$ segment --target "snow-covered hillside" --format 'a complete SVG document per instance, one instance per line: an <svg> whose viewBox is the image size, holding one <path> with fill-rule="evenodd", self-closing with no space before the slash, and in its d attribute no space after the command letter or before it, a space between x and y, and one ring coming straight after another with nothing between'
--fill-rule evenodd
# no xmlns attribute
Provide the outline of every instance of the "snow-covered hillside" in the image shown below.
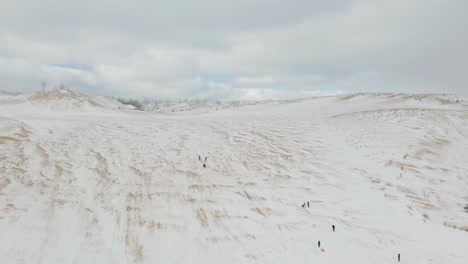
<svg viewBox="0 0 468 264"><path fill-rule="evenodd" d="M125 105L112 98L103 96L90 96L77 93L67 90L55 90L51 91L43 91L25 94L15 95L0 95L0 102L2 106L0 109L0 116L7 116L13 114L21 116L24 112L24 116L33 116L38 118L49 117L60 115L89 115L93 116L98 115L113 115L112 110L121 109L134 109L134 106Z"/></svg>
<svg viewBox="0 0 468 264"><path fill-rule="evenodd" d="M220 108L215 111L200 111L202 106L173 115L121 110L117 102L105 103L112 99L56 92L43 92L30 95L0 97L0 263L396 263L399 252L403 263L468 263L468 103L465 99L452 96L373 94L333 96Z"/></svg>

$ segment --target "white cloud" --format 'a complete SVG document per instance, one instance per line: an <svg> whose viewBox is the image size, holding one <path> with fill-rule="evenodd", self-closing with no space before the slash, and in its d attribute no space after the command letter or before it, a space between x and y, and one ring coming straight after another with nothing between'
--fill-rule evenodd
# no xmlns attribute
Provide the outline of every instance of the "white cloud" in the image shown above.
<svg viewBox="0 0 468 264"><path fill-rule="evenodd" d="M141 1L137 4L129 1L88 0L73 2L47 0L36 2L19 0L2 4L0 14L0 85L3 89L28 90L39 88L42 81L65 83L78 91L104 93L119 96L152 96L168 98L287 98L321 92L336 92L340 90L378 92L432 92L468 94L466 71L468 67L468 34L465 28L468 23L468 2L459 0L444 1L428 0L405 1L401 0L376 1L366 0L342 1L298 1L293 4L285 1L233 1L205 0L196 4L191 1Z"/></svg>
<svg viewBox="0 0 468 264"><path fill-rule="evenodd" d="M275 84L275 79L271 76L267 75L265 76L242 76L235 78L234 82L239 85L268 85Z"/></svg>
<svg viewBox="0 0 468 264"><path fill-rule="evenodd" d="M295 99L308 97L315 96L321 96L333 94L339 94L344 93L340 90L332 93L328 92L323 92L316 90L294 90L292 91L284 89L280 90L276 89L260 88L240 88L232 91L231 95L228 99L233 101L244 100L254 101L257 100L265 100L288 99Z"/></svg>
<svg viewBox="0 0 468 264"><path fill-rule="evenodd" d="M94 74L90 73L90 72L78 69L72 68L46 65L42 67L44 72L47 77L47 79L52 80L56 82L69 82L75 80L73 79L78 79L89 85L97 85L98 81Z"/></svg>

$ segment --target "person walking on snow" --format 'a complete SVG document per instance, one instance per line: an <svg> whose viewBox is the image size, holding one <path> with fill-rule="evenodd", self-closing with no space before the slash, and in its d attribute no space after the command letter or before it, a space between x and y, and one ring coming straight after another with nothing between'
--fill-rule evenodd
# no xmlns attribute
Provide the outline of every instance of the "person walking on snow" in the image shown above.
<svg viewBox="0 0 468 264"><path fill-rule="evenodd" d="M332 225L333 232L335 232L335 227L336 226Z"/></svg>
<svg viewBox="0 0 468 264"><path fill-rule="evenodd" d="M199 154L199 159L201 162L201 156Z"/></svg>
<svg viewBox="0 0 468 264"><path fill-rule="evenodd" d="M398 262L400 262L400 254L398 252Z"/></svg>
<svg viewBox="0 0 468 264"><path fill-rule="evenodd" d="M309 201L307 201L307 207L311 207L309 205Z"/></svg>
<svg viewBox="0 0 468 264"><path fill-rule="evenodd" d="M320 248L320 244L321 244L319 239L318 244L319 249Z"/></svg>

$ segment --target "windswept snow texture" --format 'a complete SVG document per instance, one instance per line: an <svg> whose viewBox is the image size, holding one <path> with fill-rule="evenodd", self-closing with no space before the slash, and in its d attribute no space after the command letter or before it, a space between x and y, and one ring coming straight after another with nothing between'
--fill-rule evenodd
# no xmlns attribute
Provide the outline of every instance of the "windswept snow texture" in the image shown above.
<svg viewBox="0 0 468 264"><path fill-rule="evenodd" d="M468 102L454 96L371 94L336 96L267 103L201 111L184 107L183 113L163 114L126 110L112 99L91 97L67 92L43 92L27 95L0 97L0 263L341 263L396 263L399 252L403 263L468 263ZM311 207L300 207L307 200Z"/></svg>

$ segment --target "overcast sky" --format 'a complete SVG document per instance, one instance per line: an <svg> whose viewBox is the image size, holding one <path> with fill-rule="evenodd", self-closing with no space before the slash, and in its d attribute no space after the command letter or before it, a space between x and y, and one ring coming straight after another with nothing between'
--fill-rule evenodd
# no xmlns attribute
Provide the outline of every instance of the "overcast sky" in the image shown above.
<svg viewBox="0 0 468 264"><path fill-rule="evenodd" d="M49 89L62 82L78 92L134 97L151 97L164 99L199 98L230 100L243 99L281 99L319 94L361 92L450 93L468 96L468 1L464 0L282 0L196 0L189 1L167 0L84 0L76 1L54 0L0 0L0 90L19 91L40 90L42 82L46 81Z"/></svg>

